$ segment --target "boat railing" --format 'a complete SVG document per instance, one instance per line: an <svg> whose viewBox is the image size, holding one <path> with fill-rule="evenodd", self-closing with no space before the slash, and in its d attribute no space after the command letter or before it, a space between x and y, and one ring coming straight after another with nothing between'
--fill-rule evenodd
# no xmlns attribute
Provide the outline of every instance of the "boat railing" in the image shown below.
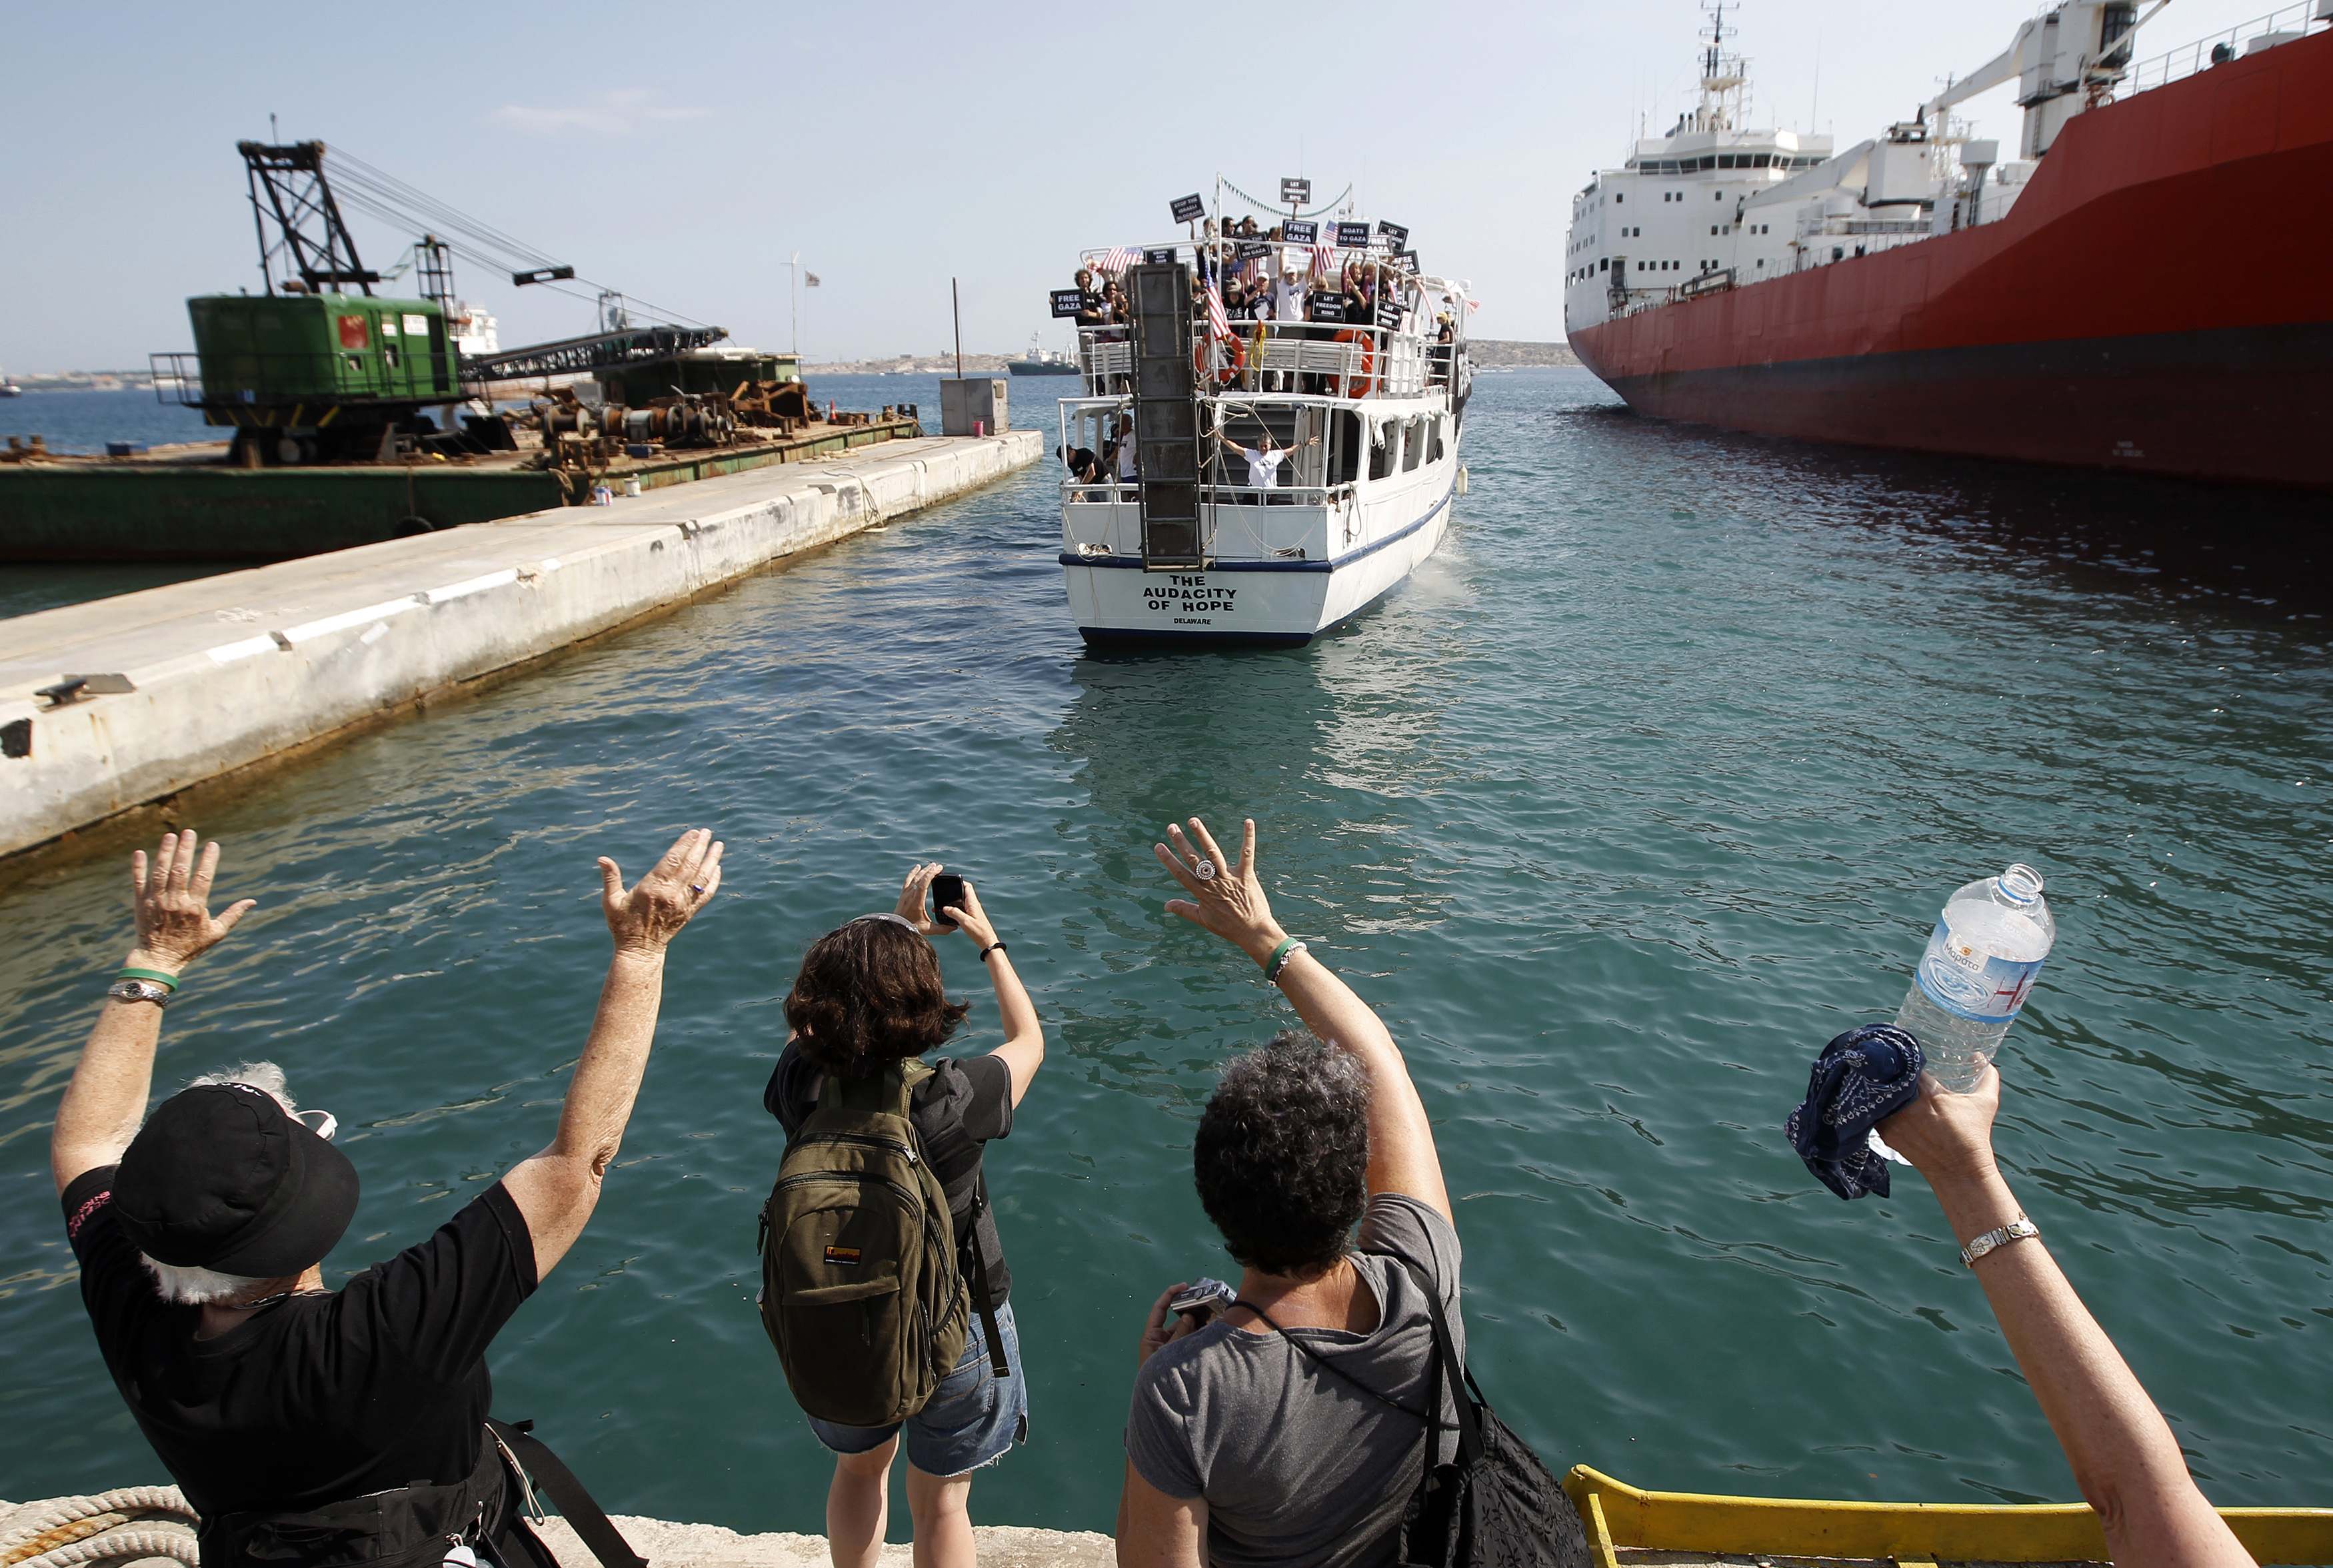
<svg viewBox="0 0 2333 1568"><path fill-rule="evenodd" d="M2183 79L2218 65L2299 40L2307 34L2313 22L2327 20L2323 0L2296 0L2251 21L2208 35L2133 65L2113 90L2113 97L2123 98Z"/></svg>
<svg viewBox="0 0 2333 1568"><path fill-rule="evenodd" d="M1299 392L1353 398L1413 397L1448 385L1455 361L1455 345L1432 343L1415 331L1329 322L1234 322L1231 339L1201 331L1192 351L1204 391ZM1127 326L1080 327L1080 360L1090 396L1120 395L1132 390L1133 356Z"/></svg>

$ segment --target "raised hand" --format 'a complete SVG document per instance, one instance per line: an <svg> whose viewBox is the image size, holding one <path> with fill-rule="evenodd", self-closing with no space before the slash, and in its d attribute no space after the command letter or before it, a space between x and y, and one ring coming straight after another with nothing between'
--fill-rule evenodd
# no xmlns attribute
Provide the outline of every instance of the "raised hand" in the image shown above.
<svg viewBox="0 0 2333 1568"><path fill-rule="evenodd" d="M942 864L935 862L912 865L903 881L895 913L927 937L946 929L933 920L927 909L929 888L932 881L943 869Z"/></svg>
<svg viewBox="0 0 2333 1568"><path fill-rule="evenodd" d="M689 829L677 839L655 866L627 892L617 863L603 856L597 862L603 879L603 912L619 951L658 954L719 889L724 845L705 829Z"/></svg>
<svg viewBox="0 0 2333 1568"><path fill-rule="evenodd" d="M1171 845L1155 844L1154 853L1192 898L1168 901L1166 909L1234 943L1261 965L1286 934L1275 921L1257 875L1254 821L1243 818L1242 853L1236 865L1229 863L1200 818L1189 818L1190 837L1176 825L1166 829Z"/></svg>
<svg viewBox="0 0 2333 1568"><path fill-rule="evenodd" d="M152 863L143 850L133 853L130 867L137 946L133 957L140 965L176 972L220 941L256 904L251 899L237 901L215 918L208 913L207 900L221 854L216 841L199 848L198 835L191 828L163 835Z"/></svg>
<svg viewBox="0 0 2333 1568"><path fill-rule="evenodd" d="M1880 1136L1934 1183L1989 1176L1996 1170L1991 1133L2000 1103L2001 1081L1996 1069L1988 1063L1975 1088L1965 1095L1945 1091L1930 1075L1923 1074L1920 1097L1878 1123Z"/></svg>
<svg viewBox="0 0 2333 1568"><path fill-rule="evenodd" d="M961 905L950 906L948 912L955 920L955 928L971 940L976 951L984 950L997 941L994 926L985 915L974 885L967 881L964 885L964 899Z"/></svg>

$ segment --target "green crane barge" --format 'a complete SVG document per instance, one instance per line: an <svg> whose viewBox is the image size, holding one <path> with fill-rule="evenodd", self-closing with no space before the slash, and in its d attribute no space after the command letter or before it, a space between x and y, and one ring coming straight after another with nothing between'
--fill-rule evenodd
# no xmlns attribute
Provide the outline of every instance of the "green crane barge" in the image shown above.
<svg viewBox="0 0 2333 1568"><path fill-rule="evenodd" d="M325 144L239 142L259 244L263 292L196 296L187 301L196 348L151 357L158 396L197 409L227 440L87 458L20 450L0 454L0 561L274 560L592 501L620 488L653 488L920 434L913 406L824 418L807 395L796 359L731 346L720 326L633 320L620 295L602 292L599 332L516 349L466 354L456 332L451 241L425 231L412 249L416 298L375 292L392 280L365 266L343 219ZM359 164L364 174L350 196L381 215L407 215L385 198L400 190L456 224L466 219ZM573 267L550 262L512 269L514 287L573 281Z"/></svg>

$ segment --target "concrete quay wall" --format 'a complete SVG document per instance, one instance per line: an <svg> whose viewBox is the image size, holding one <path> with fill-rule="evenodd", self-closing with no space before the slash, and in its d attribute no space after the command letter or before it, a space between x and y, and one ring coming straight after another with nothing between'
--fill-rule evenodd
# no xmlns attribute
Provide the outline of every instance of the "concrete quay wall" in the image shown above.
<svg viewBox="0 0 2333 1568"><path fill-rule="evenodd" d="M911 439L847 455L702 481L598 507L557 509L242 571L0 621L0 856L11 856L459 684L545 655L779 559L966 492L1038 460L1043 439L1033 430L984 437ZM50 706L34 693L68 676L120 677L90 684L130 687Z"/></svg>

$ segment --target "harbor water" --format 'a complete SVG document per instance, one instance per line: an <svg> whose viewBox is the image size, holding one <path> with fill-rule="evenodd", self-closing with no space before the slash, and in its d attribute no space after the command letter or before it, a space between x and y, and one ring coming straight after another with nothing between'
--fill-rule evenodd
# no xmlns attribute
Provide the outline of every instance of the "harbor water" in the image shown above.
<svg viewBox="0 0 2333 1568"><path fill-rule="evenodd" d="M594 855L638 874L681 827L712 825L729 843L722 897L673 950L656 1060L592 1228L495 1346L498 1412L532 1419L611 1510L762 1529L819 1530L829 1463L793 1410L754 1309L755 1217L780 1152L760 1102L795 960L820 932L888 902L910 861L937 857L975 880L1045 1018L1052 1054L990 1168L1032 1387L1031 1443L974 1487L976 1520L1108 1529L1139 1315L1163 1284L1227 1270L1189 1181L1190 1133L1218 1064L1293 1018L1238 955L1169 916L1150 845L1177 816L1254 817L1279 915L1383 1010L1433 1113L1456 1207L1475 1369L1502 1413L1558 1468L1584 1460L1642 1486L1773 1495L1972 1502L2074 1498L2077 1490L1920 1179L1848 1206L1813 1181L1779 1133L1822 1041L1894 1009L1944 889L2020 859L2044 874L2059 929L2047 975L2006 1044L2000 1150L2031 1215L2175 1426L2208 1494L2222 1504L2323 1504L2333 1456L2321 1396L2333 1359L2333 624L2313 502L1737 438L1634 418L1584 372L1483 376L1465 431L1472 486L1442 552L1383 607L1303 650L1088 658L1064 613L1053 464L754 578L508 682L266 773L196 824L227 845L221 894L262 901L171 1009L157 1086L255 1055L282 1062L302 1104L334 1111L366 1190L331 1277L416 1239L548 1137L605 961ZM46 1125L128 928L119 855L36 864L0 892L0 1493L26 1497L163 1478L103 1372L81 1312L46 1165ZM946 971L976 1004L964 1048L994 1042L995 1011L970 951L945 942ZM1042 423L1061 385L1022 381L1015 423Z"/></svg>

